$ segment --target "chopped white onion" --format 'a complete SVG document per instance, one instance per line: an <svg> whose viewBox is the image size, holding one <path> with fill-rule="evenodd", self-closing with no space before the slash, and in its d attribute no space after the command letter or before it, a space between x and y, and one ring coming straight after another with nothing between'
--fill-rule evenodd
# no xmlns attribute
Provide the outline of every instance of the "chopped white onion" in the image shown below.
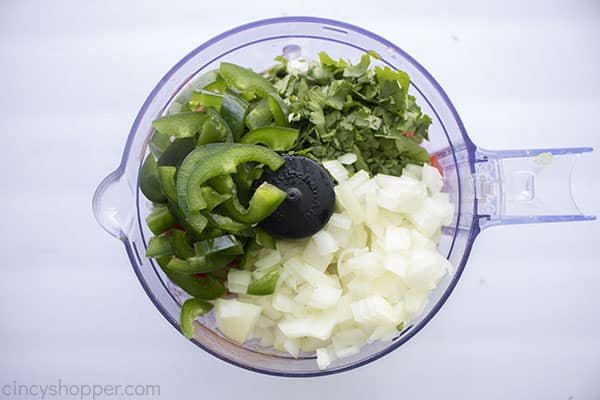
<svg viewBox="0 0 600 400"><path fill-rule="evenodd" d="M276 250L269 250L267 254L263 257L257 260L254 265L255 265L256 269L268 269L273 267L279 264L282 259L281 254Z"/></svg>
<svg viewBox="0 0 600 400"><path fill-rule="evenodd" d="M323 348L317 348L316 350L317 362L319 369L326 369L331 363L334 359L334 358L331 353L326 347L321 347Z"/></svg>
<svg viewBox="0 0 600 400"><path fill-rule="evenodd" d="M218 299L215 303L215 316L217 327L227 336L240 343L243 343L248 340L253 332L256 323L262 311L261 307L248 303L244 303L234 299Z"/></svg>
<svg viewBox="0 0 600 400"><path fill-rule="evenodd" d="M329 161L325 161L321 163L322 165L331 175L338 183L344 183L348 178L348 170L337 160L333 160Z"/></svg>
<svg viewBox="0 0 600 400"><path fill-rule="evenodd" d="M347 153L338 157L337 160L342 164L346 165L350 165L356 162L357 160L357 155L353 153Z"/></svg>
<svg viewBox="0 0 600 400"><path fill-rule="evenodd" d="M399 334L398 326L407 326L427 308L430 293L453 268L450 262L439 254L436 248L442 225L452 223L454 208L447 193L440 192L444 181L436 168L428 166L407 165L401 177L380 174L371 179L365 171L359 171L349 178L343 163L352 164L355 155L348 154L324 164L336 181L336 210L324 228L310 238L299 240L276 240L276 250L261 249L253 273L234 269L229 271L226 284L232 293L238 293L237 300L216 300L215 307L217 326L224 334L241 343L253 336L258 337L262 346L269 346L297 357L303 352L316 352L318 368L326 368L336 359L357 354L363 345L378 340L391 340ZM253 296L244 294L252 278L257 279L280 265L282 269L274 293L266 296Z"/></svg>
<svg viewBox="0 0 600 400"><path fill-rule="evenodd" d="M389 251L408 250L410 247L410 230L405 227L397 227L392 225L385 228L384 250Z"/></svg>
<svg viewBox="0 0 600 400"><path fill-rule="evenodd" d="M341 229L347 230L351 228L352 222L352 220L348 217L340 213L333 213L330 218L327 225L329 227L335 227Z"/></svg>
<svg viewBox="0 0 600 400"><path fill-rule="evenodd" d="M246 293L249 285L252 279L252 275L250 271L246 271L231 268L229 271L227 277L228 290L233 293Z"/></svg>
<svg viewBox="0 0 600 400"><path fill-rule="evenodd" d="M441 175L438 169L427 164L424 164L422 170L422 180L427 186L431 194L439 193L443 186L443 180Z"/></svg>
<svg viewBox="0 0 600 400"><path fill-rule="evenodd" d="M325 230L321 230L312 236L312 241L316 246L317 252L321 255L328 255L333 253L338 250L338 245L336 241L330 233Z"/></svg>

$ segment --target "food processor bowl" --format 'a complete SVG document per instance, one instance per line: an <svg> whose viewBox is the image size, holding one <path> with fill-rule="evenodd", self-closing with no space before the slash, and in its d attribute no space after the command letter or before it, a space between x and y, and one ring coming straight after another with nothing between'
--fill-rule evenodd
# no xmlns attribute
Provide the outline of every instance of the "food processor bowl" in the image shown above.
<svg viewBox="0 0 600 400"><path fill-rule="evenodd" d="M359 354L337 360L324 370L318 370L313 354L301 354L297 359L273 349L262 348L256 339L241 345L226 337L217 330L212 313L200 318L196 324L193 343L218 358L243 368L267 374L286 376L311 376L337 373L369 363L400 347L421 330L441 308L452 291L464 270L474 240L481 230L494 225L585 220L595 219L580 212L571 195L570 184L573 164L581 153L590 152L592 148L546 149L514 151L490 151L479 148L471 141L455 108L442 88L424 68L396 45L364 29L334 20L308 17L284 17L253 22L223 33L201 45L181 60L159 81L142 106L131 128L119 167L101 182L93 197L93 210L100 225L109 233L123 242L135 273L150 299L161 313L177 330L181 331L179 320L181 305L189 295L171 283L157 264L144 256L151 233L144 222L153 205L140 192L138 184L139 171L148 151L148 142L153 130L151 121L165 114L174 100L185 92L193 90L188 86L194 79L225 61L262 71L273 65L275 57L282 55L290 60L299 58L310 60L318 59L318 52L324 51L334 58L342 58L357 62L365 52L372 50L380 56L373 64L406 71L411 79L410 91L422 109L433 121L429 131L430 140L424 144L428 151L436 155L443 170L444 191L448 192L455 208L453 222L443 228L438 250L455 266L431 294L430 301L424 311L392 341L378 341L363 347Z"/></svg>

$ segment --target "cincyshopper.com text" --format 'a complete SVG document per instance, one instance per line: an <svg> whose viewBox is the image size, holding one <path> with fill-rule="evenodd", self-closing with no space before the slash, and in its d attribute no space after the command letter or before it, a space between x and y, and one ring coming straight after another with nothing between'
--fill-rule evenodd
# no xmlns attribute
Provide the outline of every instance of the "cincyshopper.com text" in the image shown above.
<svg viewBox="0 0 600 400"><path fill-rule="evenodd" d="M0 388L0 399L5 398L41 399L41 400L54 398L63 399L68 399L70 398L84 400L89 399L132 398L158 398L160 395L160 385L152 384L70 384L58 379L57 383L49 384L28 384L15 381L3 384Z"/></svg>

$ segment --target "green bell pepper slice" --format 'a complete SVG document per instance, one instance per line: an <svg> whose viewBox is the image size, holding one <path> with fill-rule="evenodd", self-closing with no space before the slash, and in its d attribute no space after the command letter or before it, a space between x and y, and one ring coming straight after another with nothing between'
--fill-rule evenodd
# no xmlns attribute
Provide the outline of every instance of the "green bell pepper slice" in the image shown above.
<svg viewBox="0 0 600 400"><path fill-rule="evenodd" d="M177 202L177 196L175 179L176 177L176 167L172 166L159 166L158 169L159 180L163 191L169 201L173 202Z"/></svg>
<svg viewBox="0 0 600 400"><path fill-rule="evenodd" d="M222 179L214 186L219 192L231 193L231 198L225 201L222 206L228 216L239 222L250 225L255 225L272 214L287 197L287 193L271 184L264 182L258 187L253 195L250 199L247 208L243 207L238 198L236 188L231 177L227 176L228 179Z"/></svg>
<svg viewBox="0 0 600 400"><path fill-rule="evenodd" d="M194 243L195 255L200 257L218 253L229 255L239 255L243 254L243 245L233 234L227 234Z"/></svg>
<svg viewBox="0 0 600 400"><path fill-rule="evenodd" d="M208 86L214 83L220 79L219 71L217 69L213 69L208 71L191 82L190 87L196 91L204 89Z"/></svg>
<svg viewBox="0 0 600 400"><path fill-rule="evenodd" d="M167 199L162 189L159 174L158 165L153 155L150 154L144 162L140 170L139 177L139 185L140 189L146 198L156 203L164 203Z"/></svg>
<svg viewBox="0 0 600 400"><path fill-rule="evenodd" d="M190 295L194 297L207 300L211 300L219 298L226 293L226 289L222 283L213 277L182 273L169 270L167 266L174 257L170 256L167 256L156 259L158 264L163 271L172 282Z"/></svg>
<svg viewBox="0 0 600 400"><path fill-rule="evenodd" d="M289 112L287 107L283 100L275 93L271 93L268 98L269 108L273 117L275 124L279 126L288 126L288 116Z"/></svg>
<svg viewBox="0 0 600 400"><path fill-rule="evenodd" d="M212 211L216 207L231 198L231 194L222 194L218 192L210 186L205 186L200 188L201 194L207 203L206 211Z"/></svg>
<svg viewBox="0 0 600 400"><path fill-rule="evenodd" d="M168 205L164 204L156 204L153 208L150 214L147 216L146 221L149 228L155 235L159 235L171 228L177 223L177 219L175 217L170 211Z"/></svg>
<svg viewBox="0 0 600 400"><path fill-rule="evenodd" d="M275 151L286 151L292 149L299 135L299 131L295 129L283 127L270 126L268 127L259 128L248 133L241 138L240 143L253 144L261 144Z"/></svg>
<svg viewBox="0 0 600 400"><path fill-rule="evenodd" d="M219 70L219 74L227 84L242 92L246 92L255 93L262 97L266 97L267 95L276 91L272 84L263 76L253 71L231 63L221 62Z"/></svg>
<svg viewBox="0 0 600 400"><path fill-rule="evenodd" d="M198 189L209 180L217 176L232 174L237 171L237 166L243 163L252 161L264 164L272 170L277 170L284 162L283 158L276 153L266 148L257 145L230 143L224 144L212 144L211 149L214 153L206 155L191 172L187 172L189 175L185 181L181 183L181 192L179 181L183 167L179 171L177 185L179 202L186 202L188 210L196 211L206 208L207 203Z"/></svg>
<svg viewBox="0 0 600 400"><path fill-rule="evenodd" d="M172 229L169 237L170 239L174 254L179 258L186 259L195 255L194 248L189 244L187 240L186 233L178 229Z"/></svg>
<svg viewBox="0 0 600 400"><path fill-rule="evenodd" d="M280 274L281 269L279 268L271 271L259 279L252 281L249 285L247 290L247 294L254 295L269 295L274 293Z"/></svg>
<svg viewBox="0 0 600 400"><path fill-rule="evenodd" d="M222 215L215 213L204 213L203 215L207 218L211 226L225 232L240 236L250 237L254 237L253 229L248 225L238 222L227 216Z"/></svg>
<svg viewBox="0 0 600 400"><path fill-rule="evenodd" d="M228 87L227 83L223 80L222 79L218 79L205 87L204 89L211 92L215 92L220 94L224 93L224 92Z"/></svg>
<svg viewBox="0 0 600 400"><path fill-rule="evenodd" d="M205 301L198 299L194 298L192 299L188 299L183 305L181 311L181 315L180 319L182 332L187 339L192 339L194 334L194 328L193 323L197 318L206 314L213 308L212 304Z"/></svg>
<svg viewBox="0 0 600 400"><path fill-rule="evenodd" d="M169 237L163 236L155 236L149 240L146 252L146 257L153 258L161 257L169 255L172 255L174 250L171 241Z"/></svg>
<svg viewBox="0 0 600 400"><path fill-rule="evenodd" d="M152 155L157 159L159 159L163 152L171 145L170 136L167 134L162 133L156 130L155 129L149 142L149 148Z"/></svg>
<svg viewBox="0 0 600 400"><path fill-rule="evenodd" d="M163 152L158 160L158 167L167 166L173 166L178 167L188 154L195 148L196 144L196 139L193 137L189 138L183 138L175 139Z"/></svg>
<svg viewBox="0 0 600 400"><path fill-rule="evenodd" d="M201 106L204 107L212 107L217 110L220 110L223 99L223 95L206 90L200 90L192 94L189 104L192 109L196 109Z"/></svg>
<svg viewBox="0 0 600 400"><path fill-rule="evenodd" d="M266 126L270 124L273 118L273 114L271 112L268 101L263 99L254 105L254 106L248 113L246 117L245 122L246 125L250 130L254 130Z"/></svg>
<svg viewBox="0 0 600 400"><path fill-rule="evenodd" d="M228 268L223 268L221 269L209 272L207 274L221 281L224 281L228 278L227 277L229 270Z"/></svg>
<svg viewBox="0 0 600 400"><path fill-rule="evenodd" d="M248 204L250 198L250 194L253 182L261 177L263 170L263 166L255 163L245 163L237 166L237 174L231 175L236 186L238 198L240 203L246 205Z"/></svg>
<svg viewBox="0 0 600 400"><path fill-rule="evenodd" d="M204 157L214 152L218 151L218 146L212 145L206 145L201 147L196 148L185 157L178 170L176 182L178 204L178 208L183 215L182 222L185 221L185 225L191 232L194 236L201 236L204 229L208 223L208 219L198 211L191 211L187 206L186 195L187 197L187 184L193 171ZM207 207L209 206L207 201Z"/></svg>
<svg viewBox="0 0 600 400"><path fill-rule="evenodd" d="M155 129L162 133L179 138L192 137L200 130L204 122L204 114L192 111L187 111L162 117L154 120L152 124Z"/></svg>
<svg viewBox="0 0 600 400"><path fill-rule="evenodd" d="M258 245L264 248L276 250L275 242L272 236L268 233L262 229L258 228L255 228L255 240Z"/></svg>
<svg viewBox="0 0 600 400"><path fill-rule="evenodd" d="M178 223L179 223L186 229L186 233L193 238L197 238L201 236L203 231L208 224L208 220L200 213L192 213L188 216L186 216L176 202L168 202L167 206L174 217Z"/></svg>
<svg viewBox="0 0 600 400"><path fill-rule="evenodd" d="M229 127L221 115L212 107L208 107L204 112L206 118L199 135L196 146L200 147L207 144L221 142L233 142L233 136Z"/></svg>
<svg viewBox="0 0 600 400"><path fill-rule="evenodd" d="M245 163L237 166L237 173L233 175L233 179L239 192L243 190L248 191L251 189L253 182L261 177L263 172L263 166L259 164L253 163ZM241 195L240 198L241 201Z"/></svg>
<svg viewBox="0 0 600 400"><path fill-rule="evenodd" d="M215 254L217 255L197 256L191 257L185 260L174 257L170 260L166 267L169 270L178 273L192 274L197 273L206 273L221 269L227 266L234 257L221 254Z"/></svg>
<svg viewBox="0 0 600 400"><path fill-rule="evenodd" d="M254 265L258 258L259 253L262 247L254 240L250 240L246 245L244 250L244 254L242 258L238 267L240 269L249 271L254 269Z"/></svg>
<svg viewBox="0 0 600 400"><path fill-rule="evenodd" d="M250 104L245 99L229 90L226 90L223 94L222 102L220 112L232 132L233 136L234 142L238 142L244 130L244 120Z"/></svg>

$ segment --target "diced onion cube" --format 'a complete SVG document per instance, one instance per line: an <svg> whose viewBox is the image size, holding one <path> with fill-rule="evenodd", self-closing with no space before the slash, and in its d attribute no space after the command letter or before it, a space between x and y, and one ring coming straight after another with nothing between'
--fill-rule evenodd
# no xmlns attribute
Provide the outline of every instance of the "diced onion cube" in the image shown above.
<svg viewBox="0 0 600 400"><path fill-rule="evenodd" d="M443 179L438 169L427 164L424 164L422 170L422 180L428 188L431 194L435 194L440 192L440 191L443 186Z"/></svg>
<svg viewBox="0 0 600 400"><path fill-rule="evenodd" d="M337 160L332 160L330 161L323 161L321 164L331 175L338 183L344 183L348 178L348 170Z"/></svg>
<svg viewBox="0 0 600 400"><path fill-rule="evenodd" d="M295 358L297 358L299 354L300 350L300 339L296 338L286 338L283 343L283 348L290 354Z"/></svg>
<svg viewBox="0 0 600 400"><path fill-rule="evenodd" d="M292 338L311 337L326 340L330 338L333 329L336 322L335 315L333 312L328 310L312 314L312 315L302 318L288 318L283 320L278 323L278 326L285 336Z"/></svg>
<svg viewBox="0 0 600 400"><path fill-rule="evenodd" d="M357 155L353 153L347 153L338 157L337 160L342 164L346 165L350 165L357 161Z"/></svg>
<svg viewBox="0 0 600 400"><path fill-rule="evenodd" d="M233 293L246 293L249 285L252 279L252 275L250 271L246 271L231 268L229 271L227 276L228 290Z"/></svg>
<svg viewBox="0 0 600 400"><path fill-rule="evenodd" d="M317 364L319 369L324 369L328 367L334 359L334 358L331 353L326 347L321 347L323 348L316 348Z"/></svg>
<svg viewBox="0 0 600 400"><path fill-rule="evenodd" d="M365 183L369 180L369 175L366 171L362 170L360 170L353 175L347 180L346 185L350 186L353 190L355 190L360 186Z"/></svg>
<svg viewBox="0 0 600 400"><path fill-rule="evenodd" d="M387 251L408 250L410 247L410 230L404 227L388 226L385 228L385 232L384 249Z"/></svg>
<svg viewBox="0 0 600 400"><path fill-rule="evenodd" d="M275 266L280 263L281 259L281 255L278 251L274 250L269 250L266 256L257 260L255 263L255 267L258 269L268 269Z"/></svg>
<svg viewBox="0 0 600 400"><path fill-rule="evenodd" d="M219 330L232 339L239 343L243 343L249 339L253 332L256 322L262 311L261 307L251 304L240 302L234 299L218 299L215 303L215 314L216 324Z"/></svg>
<svg viewBox="0 0 600 400"><path fill-rule="evenodd" d="M338 213L333 213L330 218L328 222L328 227L334 227L346 230L350 229L352 224L352 220L348 217L345 215Z"/></svg>
<svg viewBox="0 0 600 400"><path fill-rule="evenodd" d="M308 305L314 308L321 309L325 309L330 308L335 306L339 299L342 293L341 289L332 287L330 286L320 285L313 290L309 300Z"/></svg>
<svg viewBox="0 0 600 400"><path fill-rule="evenodd" d="M337 243L330 233L325 230L321 230L312 236L312 240L316 245L317 252L321 255L327 255L333 253L339 248Z"/></svg>

